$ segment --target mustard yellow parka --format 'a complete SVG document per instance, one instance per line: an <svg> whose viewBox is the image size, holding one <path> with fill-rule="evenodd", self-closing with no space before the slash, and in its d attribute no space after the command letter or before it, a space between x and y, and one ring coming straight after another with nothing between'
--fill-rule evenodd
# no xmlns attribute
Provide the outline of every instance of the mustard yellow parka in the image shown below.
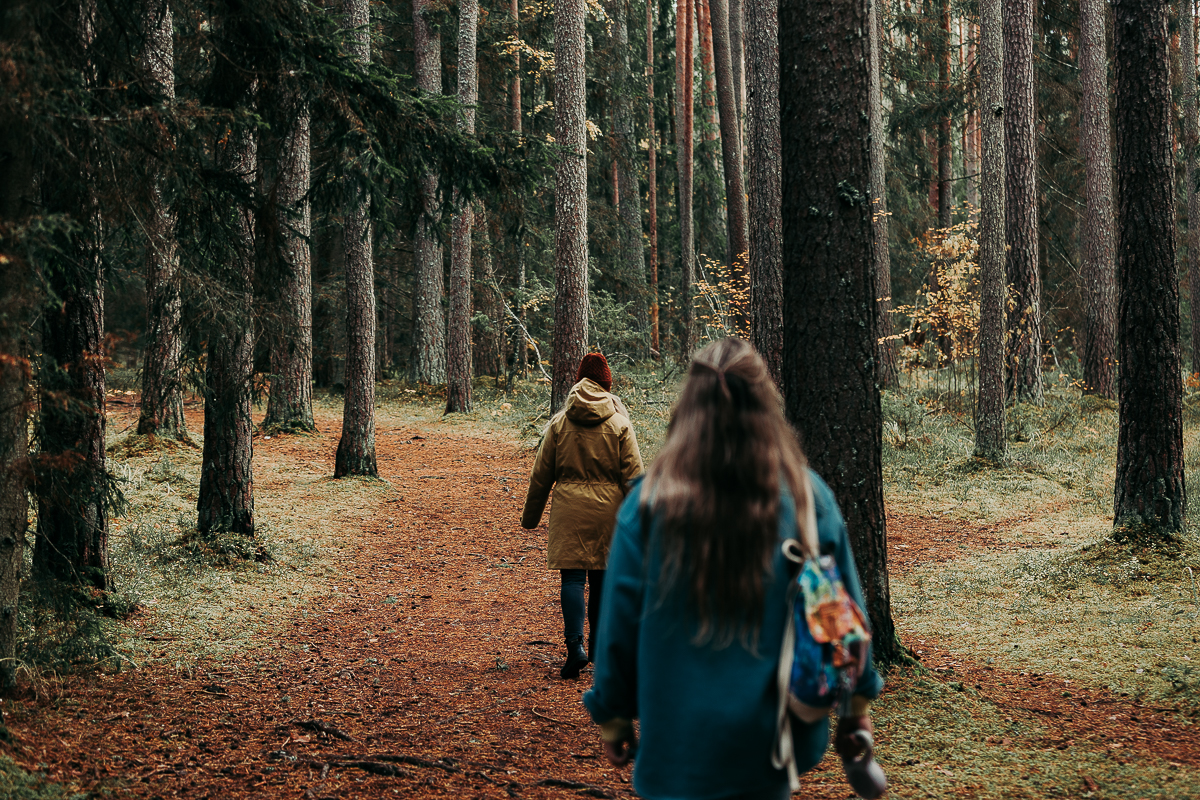
<svg viewBox="0 0 1200 800"><path fill-rule="evenodd" d="M522 528L537 528L553 486L554 498L550 514L547 565L550 569L605 569L617 512L627 492L629 482L644 471L639 448L626 411L620 400L586 377L571 388L565 408L552 418L544 434L535 460L521 522Z"/></svg>

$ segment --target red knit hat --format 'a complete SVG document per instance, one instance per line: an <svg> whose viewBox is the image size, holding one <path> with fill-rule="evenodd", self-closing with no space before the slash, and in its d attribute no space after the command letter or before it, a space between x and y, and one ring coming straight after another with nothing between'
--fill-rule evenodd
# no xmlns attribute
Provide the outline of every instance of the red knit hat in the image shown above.
<svg viewBox="0 0 1200 800"><path fill-rule="evenodd" d="M598 384L606 391L610 391L612 384L612 375L605 356L599 353L590 353L583 358L580 364L576 378L577 382L585 378L591 379Z"/></svg>

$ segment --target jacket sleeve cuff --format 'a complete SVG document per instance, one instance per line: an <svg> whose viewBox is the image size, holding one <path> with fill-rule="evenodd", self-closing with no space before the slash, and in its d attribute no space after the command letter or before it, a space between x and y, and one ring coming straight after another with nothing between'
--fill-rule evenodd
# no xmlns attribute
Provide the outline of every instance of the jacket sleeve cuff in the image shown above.
<svg viewBox="0 0 1200 800"><path fill-rule="evenodd" d="M601 738L603 742L613 743L630 740L634 734L633 726L631 720L621 717L614 717L614 718L600 725L601 731Z"/></svg>
<svg viewBox="0 0 1200 800"><path fill-rule="evenodd" d="M599 725L603 725L615 719L628 718L623 716L620 712L611 708L600 699L599 694L596 688L592 688L583 695L582 701L594 722Z"/></svg>
<svg viewBox="0 0 1200 800"><path fill-rule="evenodd" d="M882 678L871 663L860 678L854 690L854 696L864 698L869 701L875 699L881 694L884 682Z"/></svg>

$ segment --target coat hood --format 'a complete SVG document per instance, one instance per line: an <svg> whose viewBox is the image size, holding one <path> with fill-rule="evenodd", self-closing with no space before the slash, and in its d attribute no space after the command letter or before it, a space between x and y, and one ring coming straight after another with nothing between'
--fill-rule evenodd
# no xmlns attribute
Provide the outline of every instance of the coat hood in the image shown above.
<svg viewBox="0 0 1200 800"><path fill-rule="evenodd" d="M568 419L578 424L588 426L597 425L613 416L618 410L614 401L614 397L593 380L586 378L573 385L566 402L565 413Z"/></svg>

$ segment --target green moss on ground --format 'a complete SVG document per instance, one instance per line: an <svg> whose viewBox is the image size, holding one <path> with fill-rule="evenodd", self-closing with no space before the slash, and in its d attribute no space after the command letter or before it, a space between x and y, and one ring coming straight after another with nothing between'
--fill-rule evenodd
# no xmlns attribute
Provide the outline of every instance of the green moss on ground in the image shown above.
<svg viewBox="0 0 1200 800"><path fill-rule="evenodd" d="M80 800L100 796L93 792L81 792L73 791L59 784L47 781L43 778L25 771L8 757L0 755L0 796L9 800Z"/></svg>

